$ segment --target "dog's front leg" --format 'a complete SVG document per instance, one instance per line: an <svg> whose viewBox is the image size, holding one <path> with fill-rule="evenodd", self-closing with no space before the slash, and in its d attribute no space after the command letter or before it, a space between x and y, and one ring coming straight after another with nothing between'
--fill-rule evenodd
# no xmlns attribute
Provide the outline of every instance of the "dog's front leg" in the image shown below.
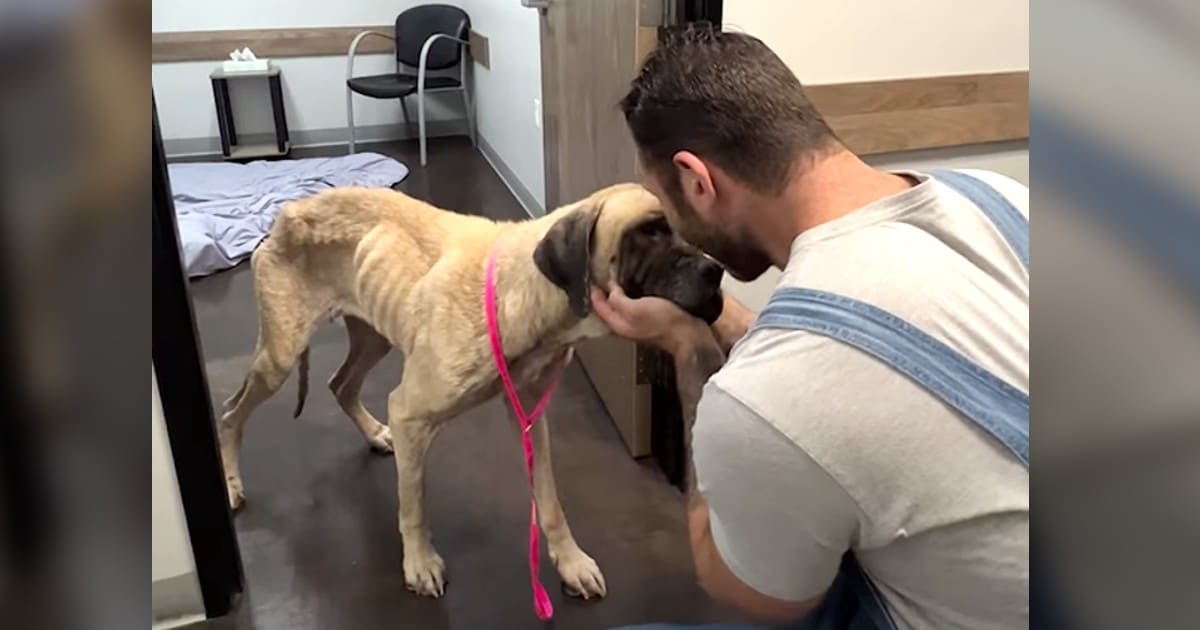
<svg viewBox="0 0 1200 630"><path fill-rule="evenodd" d="M552 463L548 416L544 415L530 427L531 439L534 450L534 497L540 526L546 537L550 557L559 572L568 594L585 598L602 597L606 594L605 581L595 561L582 550L575 541L558 498ZM573 356L573 350L567 349L552 359L549 366L533 358L529 363L517 365L515 371L520 384L518 391L525 409L532 409L536 402L551 384L554 377L564 369ZM505 405L512 423L520 430L520 423L512 409Z"/></svg>
<svg viewBox="0 0 1200 630"><path fill-rule="evenodd" d="M439 598L444 592L444 562L433 546L423 504L423 467L425 455L440 425L427 415L414 415L405 395L403 382L389 397L389 424L394 440L394 451L397 473L399 531L402 537L404 574L407 588L419 594Z"/></svg>
<svg viewBox="0 0 1200 630"><path fill-rule="evenodd" d="M603 597L606 593L606 583L595 561L579 547L573 536L558 498L552 463L548 416L544 415L529 428L534 451L534 497L539 518L539 524L546 537L549 554L563 581L566 592L570 595L584 598ZM536 402L551 384L555 375L561 372L573 358L573 350L566 349L553 358L548 366L533 357L529 363L517 365L515 371L519 383L518 392L526 409L532 409ZM509 416L519 431L520 424L511 408L506 405Z"/></svg>
<svg viewBox="0 0 1200 630"><path fill-rule="evenodd" d="M531 428L531 435L534 448L534 494L540 525L546 537L549 554L561 577L568 595L586 598L603 597L606 593L605 579L595 561L579 547L573 536L558 498L556 486L552 468L548 418L543 415Z"/></svg>

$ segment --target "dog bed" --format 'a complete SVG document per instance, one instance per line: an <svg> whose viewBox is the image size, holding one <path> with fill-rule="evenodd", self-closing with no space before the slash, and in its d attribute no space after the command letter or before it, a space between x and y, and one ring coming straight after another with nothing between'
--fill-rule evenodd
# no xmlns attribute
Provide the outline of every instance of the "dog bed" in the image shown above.
<svg viewBox="0 0 1200 630"><path fill-rule="evenodd" d="M246 164L226 163L181 163L168 166L183 256L189 277L202 276L232 267L248 257L268 233L283 203L312 195L327 188L339 186L389 187L403 180L408 173L407 166L387 156L366 152L337 157L251 162Z"/></svg>

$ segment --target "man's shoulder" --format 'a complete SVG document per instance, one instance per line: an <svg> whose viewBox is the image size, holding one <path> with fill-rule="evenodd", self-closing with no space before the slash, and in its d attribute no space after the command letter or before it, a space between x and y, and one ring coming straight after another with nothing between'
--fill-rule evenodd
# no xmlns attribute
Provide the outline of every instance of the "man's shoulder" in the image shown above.
<svg viewBox="0 0 1200 630"><path fill-rule="evenodd" d="M995 171L980 169L968 168L964 169L951 169L973 177L990 186L1012 203L1026 217L1030 217L1029 198L1029 190L1027 186L1013 178Z"/></svg>

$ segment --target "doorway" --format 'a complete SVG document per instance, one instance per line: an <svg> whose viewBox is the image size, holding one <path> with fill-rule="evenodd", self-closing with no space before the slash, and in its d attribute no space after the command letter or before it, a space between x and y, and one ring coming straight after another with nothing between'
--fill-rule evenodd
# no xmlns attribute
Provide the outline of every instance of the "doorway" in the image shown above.
<svg viewBox="0 0 1200 630"><path fill-rule="evenodd" d="M618 106L643 58L655 48L662 28L692 22L721 23L722 0L556 0L540 10L545 174L547 209L579 199L604 186L638 180L637 150ZM577 355L633 458L652 456L671 482L682 489L686 464L681 419L671 362L658 351L610 336L580 345Z"/></svg>
<svg viewBox="0 0 1200 630"><path fill-rule="evenodd" d="M404 587L401 543L396 531L395 467L390 457L371 453L323 384L346 353L345 335L338 325L324 326L312 337L310 392L303 416L293 419L297 380L293 378L255 412L246 429L241 462L248 504L230 520L213 432L215 403L235 392L246 370L258 330L252 278L246 265L190 282L156 255L155 272L175 284L161 296L172 296L177 310L155 310L155 332L176 330L173 355L190 368L189 393L180 401L192 401L187 429L200 439L169 439L181 477L181 494L199 510L192 536L228 531L225 553L211 555L224 563L229 619L216 627L397 627L401 628L524 627L532 623L527 570L521 552L527 532L528 497L521 471L519 446L497 398L449 422L431 449L426 471L427 510L434 539L447 564L449 583L445 598L431 599L410 594ZM694 580L681 497L650 462L631 462L627 448L609 423L609 412L582 368L574 365L565 375L551 411L556 475L564 507L580 545L600 563L610 590L604 601L584 602L568 598L553 587L558 578L543 551L542 577L556 606L556 623L564 627L608 627L663 620L691 623L734 620L730 613L709 600ZM429 169L416 172L398 188L440 206L501 219L518 219L526 212L475 148L461 138L431 140ZM382 418L388 393L403 373L403 357L395 352L371 372L363 391L363 403ZM370 149L413 161L415 142L378 144ZM169 182L163 162L161 220L169 219ZM610 84L620 90L633 74L635 54L629 53L625 77ZM634 179L636 161L631 157L614 177ZM325 149L297 149L294 157L320 156ZM184 475L208 489L182 489ZM156 372L166 380L156 354Z"/></svg>

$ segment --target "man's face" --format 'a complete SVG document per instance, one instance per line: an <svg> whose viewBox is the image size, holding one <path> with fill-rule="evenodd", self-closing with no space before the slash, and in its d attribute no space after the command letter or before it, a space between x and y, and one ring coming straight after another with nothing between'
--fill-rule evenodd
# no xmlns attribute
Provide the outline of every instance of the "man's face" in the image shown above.
<svg viewBox="0 0 1200 630"><path fill-rule="evenodd" d="M643 177L643 185L661 201L666 217L673 230L685 240L718 261L735 279L746 282L756 279L771 266L770 260L756 243L738 226L718 227L721 223L708 223L685 197L679 186L664 186L660 176L647 172ZM667 177L679 177L674 172Z"/></svg>

